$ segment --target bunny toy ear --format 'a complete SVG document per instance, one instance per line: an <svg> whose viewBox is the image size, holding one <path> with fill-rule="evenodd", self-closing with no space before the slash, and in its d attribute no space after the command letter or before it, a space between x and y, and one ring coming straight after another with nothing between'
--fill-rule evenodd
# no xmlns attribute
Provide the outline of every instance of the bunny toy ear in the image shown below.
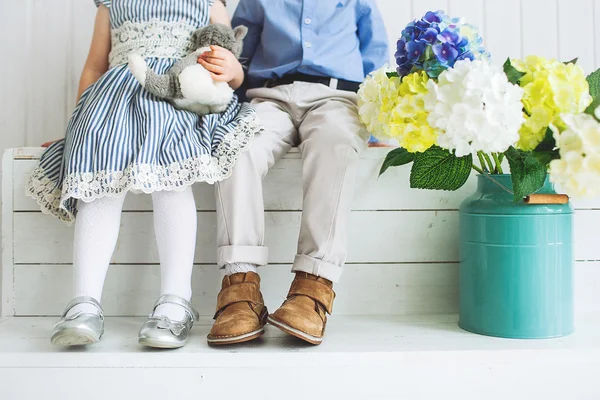
<svg viewBox="0 0 600 400"><path fill-rule="evenodd" d="M246 36L248 32L248 28L246 26L240 25L234 29L234 36L237 41L242 41Z"/></svg>

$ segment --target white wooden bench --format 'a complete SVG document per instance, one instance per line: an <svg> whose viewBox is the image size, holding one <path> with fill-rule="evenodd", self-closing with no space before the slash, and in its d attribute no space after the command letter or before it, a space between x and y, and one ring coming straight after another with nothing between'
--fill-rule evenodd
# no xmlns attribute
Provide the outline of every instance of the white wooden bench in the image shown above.
<svg viewBox="0 0 600 400"><path fill-rule="evenodd" d="M370 149L361 160L349 235L349 259L341 282L336 289L338 295L326 342L319 348L305 348L271 328L265 340L248 346L219 351L208 348L203 338L208 332L222 273L215 267L215 208L211 185L195 184L199 226L193 301L204 317L194 330L194 340L183 350L170 354L141 352L135 338L142 319L108 318L105 341L88 351L63 353L49 346L48 332L71 295L71 261L72 229L52 217L41 213L35 202L25 196L25 182L43 150L36 148L6 150L3 161L2 198L2 270L0 336L0 400L22 397L2 397L2 390L12 390L25 379L41 383L23 388L31 399L47 384L51 386L70 373L93 380L120 379L135 382L141 379L149 381L163 373L175 379L185 379L203 393L218 393L231 374L237 374L236 387L250 387L266 372L271 380L290 378L290 374L314 383L317 372L328 373L336 391L326 382L318 382L321 392L352 395L405 393L415 399L422 393L449 395L446 387L463 383L476 389L521 374L529 374L525 387L533 388L560 376L566 382L581 382L580 375L600 363L600 201L576 202L576 302L579 333L570 338L553 341L506 341L468 334L457 329L458 205L474 188L474 179L456 193L409 190L407 168L396 169L378 179L377 174L386 149ZM120 238L105 287L103 303L108 316L146 316L158 294L160 274L153 232L150 196L130 195L126 202ZM300 153L292 151L271 170L265 184L266 223L271 265L262 270L264 297L272 310L282 302L292 277L289 271L295 252L301 210ZM118 389L107 387L89 400L112 394L120 399ZM577 399L566 389L547 391L551 396L563 393ZM360 382L379 382L377 388L363 386ZM531 368L540 368L540 375L529 375ZM435 377L437 385L429 386L428 377ZM486 392L485 399L495 399L495 393ZM481 392L474 398L463 393L461 399L480 398ZM144 393L144 389L136 386L132 393ZM499 387L498 396L510 393ZM457 373L461 368L469 373L463 376ZM403 375L407 382L394 383ZM560 374L568 367L571 374ZM159 393L150 387L147 393Z"/></svg>

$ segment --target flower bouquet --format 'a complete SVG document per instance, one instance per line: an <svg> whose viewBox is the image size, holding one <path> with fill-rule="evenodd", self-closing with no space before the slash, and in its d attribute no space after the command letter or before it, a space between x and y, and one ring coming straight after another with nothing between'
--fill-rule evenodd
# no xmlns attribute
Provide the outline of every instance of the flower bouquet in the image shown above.
<svg viewBox="0 0 600 400"><path fill-rule="evenodd" d="M479 173L476 193L462 201L459 213L459 245L460 316L459 326L468 331L494 336L517 338L544 338L564 336L573 332L573 210L566 196L557 196L548 178L572 196L599 195L600 189L600 71L587 77L575 60L565 63L533 56L520 60L507 60L503 68L493 65L476 28L459 19L453 19L439 11L427 13L423 18L408 25L398 42L396 70L384 68L374 72L366 79L359 92L359 114L366 127L377 137L395 139L400 147L388 153L380 173L392 167L411 164L410 187L420 189L455 190L463 186L474 170ZM503 174L507 163L511 174Z"/></svg>
<svg viewBox="0 0 600 400"><path fill-rule="evenodd" d="M396 139L400 147L389 153L381 169L382 174L389 168L413 163L409 182L412 188L443 190L455 190L463 186L473 170L485 175L503 174L504 159L509 163L515 202L539 190L543 186L549 171L552 182L559 183L568 194L575 196L600 194L600 97L600 71L587 77L575 60L565 63L534 56L521 60L507 60L502 69L492 64L476 27L438 11L428 13L421 19L408 24L398 41L395 71L385 67L373 73L365 80L359 92L359 114L366 127L378 138Z"/></svg>

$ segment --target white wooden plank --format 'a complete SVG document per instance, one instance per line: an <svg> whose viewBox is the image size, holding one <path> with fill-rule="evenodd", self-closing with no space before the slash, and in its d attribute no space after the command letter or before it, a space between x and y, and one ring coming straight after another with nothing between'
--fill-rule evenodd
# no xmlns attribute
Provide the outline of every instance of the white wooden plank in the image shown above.
<svg viewBox="0 0 600 400"><path fill-rule="evenodd" d="M465 333L456 327L456 319L434 316L425 318L399 317L332 317L329 323L325 343L320 346L305 346L270 326L262 339L247 345L215 349L207 345L205 338L212 322L204 317L195 326L188 346L176 351L148 351L137 344L137 331L144 318L107 318L105 338L97 345L66 351L51 345L48 336L55 318L12 318L0 326L0 366L3 398L12 400L48 398L52 399L79 400L83 392L88 400L120 399L126 397L148 399L242 398L246 400L278 400L284 392L286 400L325 399L481 400L530 399L559 400L564 399L595 400L600 397L597 375L600 364L600 324L593 318L583 321L578 334L558 340L504 340ZM248 390L267 378L269 390ZM307 382L290 390L290 377L299 382ZM314 379L323 375L328 379ZM179 386L173 382L186 382Z"/></svg>
<svg viewBox="0 0 600 400"><path fill-rule="evenodd" d="M413 315L457 313L457 301L458 291L457 274L458 264L399 264L369 265L351 264L346 266L342 280L335 288L337 295L335 306L335 315ZM51 315L59 316L71 295L71 265L20 265L15 268L15 316ZM156 299L160 284L160 268L156 265L112 265L109 270L103 297L103 306L108 316L145 316ZM575 312L581 316L593 314L600 315L600 262L577 262L575 270ZM210 315L214 312L215 300L219 289L222 272L212 265L196 265L193 278L193 303L202 315ZM277 307L285 296L291 279L290 265L272 265L259 269L262 280L262 290L267 306L271 309Z"/></svg>
<svg viewBox="0 0 600 400"><path fill-rule="evenodd" d="M68 77L67 68L70 38L69 31L70 23L67 10L69 0L57 0L50 2L39 0L33 0L32 5L32 12L29 24L29 38L27 42L29 53L29 61L26 65L28 72L28 78L23 84L27 89L27 145L38 145L48 140L63 137L66 125L67 85Z"/></svg>
<svg viewBox="0 0 600 400"><path fill-rule="evenodd" d="M448 12L452 17L461 18L465 18L467 22L478 27L481 35L485 38L486 37L485 32L485 0L448 0Z"/></svg>
<svg viewBox="0 0 600 400"><path fill-rule="evenodd" d="M521 4L521 0L509 0L497 1L485 1L485 28L484 44L491 53L493 62L499 65L503 64L508 57L515 58L520 58L522 55L522 49Z"/></svg>
<svg viewBox="0 0 600 400"><path fill-rule="evenodd" d="M593 15L594 23L594 40L595 44L594 48L595 56L595 64L594 69L600 68L600 26L598 26L600 19L600 0L593 0L593 5L592 3L593 8L590 13Z"/></svg>
<svg viewBox="0 0 600 400"><path fill-rule="evenodd" d="M405 27L413 18L410 0L378 0L377 3L380 11L384 19L390 45L390 65L395 68L396 64L394 56L397 48L397 42L401 35L402 31Z"/></svg>
<svg viewBox="0 0 600 400"><path fill-rule="evenodd" d="M67 90L66 108L67 116L68 120L76 104L76 99L80 77L89 51L93 30L93 25L97 8L92 1L76 1L71 0L69 3L70 11L70 27L70 44L68 51ZM63 132L55 138L63 137L65 132Z"/></svg>
<svg viewBox="0 0 600 400"><path fill-rule="evenodd" d="M359 263L452 262L457 261L457 237L448 232L458 232L458 213L454 211L388 212L353 212L350 221L348 262ZM15 213L15 264L51 263L70 263L72 258L72 240L73 230L55 218L38 213ZM152 214L147 212L128 212L123 215L119 244L113 258L113 263L158 263L158 258L153 232ZM301 212L267 212L266 217L266 243L269 247L269 263L291 263L295 257L301 216ZM199 212L198 217L198 236L195 263L216 263L216 217L214 212Z"/></svg>
<svg viewBox="0 0 600 400"><path fill-rule="evenodd" d="M6 150L3 155L2 164L2 248L2 264L0 268L0 317L2 317L14 314L14 299L13 282L14 278L13 257L13 171L13 154L12 150Z"/></svg>
<svg viewBox="0 0 600 400"><path fill-rule="evenodd" d="M600 288L600 262L577 262L575 272L575 308L576 312L579 316L590 315L595 315L600 317L600 291L597 289Z"/></svg>
<svg viewBox="0 0 600 400"><path fill-rule="evenodd" d="M456 313L457 307L457 264L389 264L385 265L346 265L342 281L336 288L335 315L411 315ZM17 267L15 273L15 286L16 316L36 315L60 315L71 296L71 265L23 265ZM112 265L107 278L103 300L103 306L107 315L120 316L147 316L160 292L160 267L156 265ZM213 316L223 273L214 265L195 266L193 281L193 303L202 315ZM272 310L279 306L286 295L293 276L288 265L272 265L260 269L262 290L267 307Z"/></svg>
<svg viewBox="0 0 600 400"><path fill-rule="evenodd" d="M579 58L578 64L589 74L593 71L595 63L594 40L594 24L593 5L593 0L558 0L558 5L559 59L562 61L568 61L575 58Z"/></svg>
<svg viewBox="0 0 600 400"><path fill-rule="evenodd" d="M593 211L581 211L576 214L574 222L575 236L574 240L575 246L575 256L577 260L590 261L596 261L600 260L600 247L598 246L600 237L598 233L598 226L600 226L600 211L595 210Z"/></svg>
<svg viewBox="0 0 600 400"><path fill-rule="evenodd" d="M412 0L412 5L413 19L420 18L428 11L436 11L440 10L448 12L448 0Z"/></svg>
<svg viewBox="0 0 600 400"><path fill-rule="evenodd" d="M208 347L205 338L210 328L210 320L203 319L193 328L191 341L185 348L171 352L149 351L136 344L136 332L143 319L109 318L106 324L106 334L100 344L84 349L66 350L51 346L47 336L55 319L49 318L12 318L0 330L2 353L0 360L3 398L12 400L47 399L79 400L84 392L86 400L119 399L123 398L195 400L199 398L217 398L253 400L278 399L285 393L286 400L325 399L411 399L478 400L531 399L558 400L562 399L597 400L600 396L596 373L600 367L599 324L593 318L581 324L581 334L558 340L505 340L468 334L456 328L456 320L433 317L426 319L403 318L333 317L329 323L326 341L320 346L303 346L276 329L268 329L264 338L251 344L221 349ZM268 390L248 390L268 378ZM291 376L295 382L309 382L290 389Z"/></svg>
<svg viewBox="0 0 600 400"><path fill-rule="evenodd" d="M2 19L0 26L0 37L2 37L2 54L15 61L8 62L6 58L0 64L0 134L0 150L25 145L26 115L27 111L26 102L27 89L25 90L28 79L27 66L29 62L27 57L26 34L30 12L29 1L23 1L16 2L0 1L0 15Z"/></svg>
<svg viewBox="0 0 600 400"><path fill-rule="evenodd" d="M522 0L521 16L522 20L521 22L522 36L523 41L522 46L522 56L532 55L536 55L555 59L559 56L558 51L558 29L553 28L558 26L557 0ZM503 29L511 29L508 25Z"/></svg>
<svg viewBox="0 0 600 400"><path fill-rule="evenodd" d="M353 209L358 210L398 210L457 209L463 199L475 191L476 179L474 175L468 183L457 192L427 191L410 189L409 184L410 167L391 168L384 176L378 177L382 159L362 158L359 166ZM293 158L280 160L271 170L264 183L265 205L267 210L302 210L301 160ZM38 161L28 160L17 160L15 164L15 211L40 211L36 202L25 194L25 187L31 173ZM198 210L215 210L213 187L206 184L193 185ZM125 203L125 210L152 210L151 196L130 194Z"/></svg>
<svg viewBox="0 0 600 400"><path fill-rule="evenodd" d="M457 262L458 211L406 211L400 212L384 211L378 212L358 211L352 213L350 222L348 262L356 263L421 262ZM38 213L16 213L15 217L14 258L16 264L47 263L71 263L72 229L52 217ZM123 215L119 245L113 258L114 263L158 263L158 258L153 236L152 214L147 212L128 212ZM266 243L270 248L270 263L291 263L295 255L301 212L266 212ZM600 250L597 245L596 229L600 222L600 211L583 210L576 214L575 229L576 259L588 261L600 260ZM216 218L214 212L199 212L198 217L199 228L195 263L212 263L216 261L215 252Z"/></svg>

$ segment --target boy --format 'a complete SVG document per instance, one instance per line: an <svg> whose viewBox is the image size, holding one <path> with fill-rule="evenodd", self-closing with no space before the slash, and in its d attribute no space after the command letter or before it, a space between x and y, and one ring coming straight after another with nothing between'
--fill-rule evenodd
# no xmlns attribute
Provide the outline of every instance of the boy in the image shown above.
<svg viewBox="0 0 600 400"><path fill-rule="evenodd" d="M360 151L366 146L360 135L364 130L357 115L357 90L366 75L383 65L388 59L388 43L383 22L374 0L241 0L232 20L234 26L246 25L249 31L244 43L243 59L247 59L247 95L254 105L266 132L255 138L250 148L238 161L233 177L216 186L218 225L218 263L226 272L218 302L214 325L208 337L210 344L230 344L248 341L262 335L266 321L286 332L315 345L322 343L326 322L326 314L331 314L334 297L333 284L339 280L346 257L346 226L353 196L355 172ZM267 249L264 245L264 210L262 182L269 168L294 146L299 146L303 161L303 211L298 248L292 271L296 274L286 301L274 314L268 315L261 293L256 266L267 265ZM219 62L207 53L198 61L214 73L220 73Z"/></svg>

